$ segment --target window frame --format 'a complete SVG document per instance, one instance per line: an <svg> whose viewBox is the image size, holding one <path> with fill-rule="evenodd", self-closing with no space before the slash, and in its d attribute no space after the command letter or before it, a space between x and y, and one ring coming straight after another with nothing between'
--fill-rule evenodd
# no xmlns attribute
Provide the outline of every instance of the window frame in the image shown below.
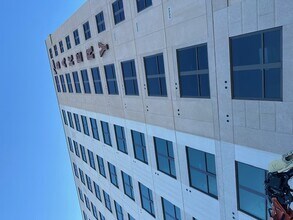
<svg viewBox="0 0 293 220"><path fill-rule="evenodd" d="M171 204L172 206L173 204L173 209L175 216L173 217L174 216L170 217L173 218L175 220L179 220L183 219L181 217L181 212L180 208L175 205L166 199L162 197L161 196L161 200L163 212L163 216L164 220L166 220L166 213L170 214L171 213L166 212L165 203L165 201ZM178 215L177 211L179 210L179 214L180 218L177 218L177 213Z"/></svg>
<svg viewBox="0 0 293 220"><path fill-rule="evenodd" d="M144 210L155 218L155 206L154 201L153 194L152 190L151 190L143 184L139 182L138 181L139 185L139 188L140 198L142 210L143 208ZM144 197L151 205L150 204L151 210L151 211L147 210L144 206L142 192L141 187L145 187L147 189L148 193L148 197ZM154 213L151 212L153 210Z"/></svg>
<svg viewBox="0 0 293 220"><path fill-rule="evenodd" d="M95 170L96 170L95 160L94 157L95 159L93 152L88 149L87 148L89 163L91 168Z"/></svg>
<svg viewBox="0 0 293 220"><path fill-rule="evenodd" d="M105 179L106 177L106 172L105 168L104 159L98 155L96 155L97 159L98 165L99 174L103 176Z"/></svg>
<svg viewBox="0 0 293 220"><path fill-rule="evenodd" d="M67 49L67 50L71 49L71 44L70 37L68 34L65 38Z"/></svg>
<svg viewBox="0 0 293 220"><path fill-rule="evenodd" d="M91 73L94 87L95 93L96 94L103 94L103 90L101 76L99 69L99 67L94 67L92 68L91 69ZM96 72L93 72L95 71L96 69ZM95 74L96 73L96 76Z"/></svg>
<svg viewBox="0 0 293 220"><path fill-rule="evenodd" d="M124 94L127 96L139 96L139 91L137 75L136 70L135 61L133 58L132 60L128 60L124 61L121 62L121 67L123 80L124 86ZM128 65L126 64L131 65L132 75L133 76L125 76L125 66L123 65ZM128 88L126 81L128 81L132 82L132 86L134 91L134 93L130 94L131 93L127 92L127 86Z"/></svg>
<svg viewBox="0 0 293 220"><path fill-rule="evenodd" d="M68 90L69 93L73 93L73 88L71 79L70 74L71 73L66 73L65 76L67 84Z"/></svg>
<svg viewBox="0 0 293 220"><path fill-rule="evenodd" d="M107 64L109 65L104 65L104 69L105 75L107 86L108 95L119 95L119 90L118 86L116 73L115 66L114 64ZM114 90L112 90L112 87L108 85L110 85L110 83L114 83L113 86L114 86ZM111 73L110 72L107 71L109 71L108 68L112 70L111 71ZM112 75L114 76L110 77L110 75L112 72Z"/></svg>
<svg viewBox="0 0 293 220"><path fill-rule="evenodd" d="M114 124L115 137L117 146L117 150L123 153L128 154L127 142L125 134L125 130L124 127L117 125ZM119 128L122 135L122 137L118 137L117 133L118 133L117 131ZM122 143L118 141L118 139L124 143L124 146L121 147L119 143Z"/></svg>
<svg viewBox="0 0 293 220"><path fill-rule="evenodd" d="M75 113L73 113L73 114L75 125L77 131L81 132L80 122L79 119L79 115Z"/></svg>
<svg viewBox="0 0 293 220"><path fill-rule="evenodd" d="M73 71L72 73L74 84L76 94L77 93L81 93L81 89L79 77L78 71Z"/></svg>
<svg viewBox="0 0 293 220"><path fill-rule="evenodd" d="M148 8L152 6L152 0L150 0L151 4L149 5L147 5L147 0L136 0L137 9L137 13L139 13ZM138 2L140 1L143 1L144 5L142 8L139 8Z"/></svg>
<svg viewBox="0 0 293 220"><path fill-rule="evenodd" d="M99 131L97 121L96 119L90 117L90 121L92 134L93 138L99 141L100 141L99 135Z"/></svg>
<svg viewBox="0 0 293 220"><path fill-rule="evenodd" d="M89 21L88 21L83 24L83 28L85 40L87 40L91 38L91 34Z"/></svg>
<svg viewBox="0 0 293 220"><path fill-rule="evenodd" d="M125 20L125 16L124 7L123 0L114 0L116 1L112 2L112 9L114 20L114 25L116 25L124 21ZM115 7L114 4L117 4L117 8L118 6L119 8L116 12L114 8Z"/></svg>
<svg viewBox="0 0 293 220"><path fill-rule="evenodd" d="M81 115L81 118L83 127L83 131L85 135L90 136L89 131L87 117L83 115Z"/></svg>
<svg viewBox="0 0 293 220"><path fill-rule="evenodd" d="M95 15L96 22L98 34L106 30L105 19L104 20L104 15L103 11L100 11L99 13Z"/></svg>
<svg viewBox="0 0 293 220"><path fill-rule="evenodd" d="M80 44L80 40L79 33L78 29L75 29L73 32L74 39L75 45L76 46Z"/></svg>
<svg viewBox="0 0 293 220"><path fill-rule="evenodd" d="M112 147L111 133L110 132L109 123L104 121L100 121L102 129L103 138L103 142L107 145ZM105 138L108 137L108 140ZM109 139L109 143L108 141Z"/></svg>
<svg viewBox="0 0 293 220"><path fill-rule="evenodd" d="M135 201L135 199L133 185L132 177L123 171L121 170L122 181L123 183L123 188L124 194L134 201ZM131 195L128 194L126 190L126 188L129 188L131 193ZM127 181L125 180L126 178L126 176L128 180ZM129 183L129 184L127 183L128 181Z"/></svg>
<svg viewBox="0 0 293 220"><path fill-rule="evenodd" d="M91 88L89 79L88 74L88 73L87 69L83 69L79 72L81 72L81 74L83 85L84 93L87 94L91 94Z"/></svg>
<svg viewBox="0 0 293 220"><path fill-rule="evenodd" d="M131 130L131 134L133 147L134 151L134 158L146 164L148 164L148 156L146 142L145 138L145 134L141 132L133 130ZM136 145L134 141L134 132L138 133L140 135L141 143L144 144L141 142L144 142L145 146ZM136 148L136 147L140 147L142 150L143 153L144 151L144 157L142 161L137 155ZM143 140L142 138L143 135Z"/></svg>
<svg viewBox="0 0 293 220"><path fill-rule="evenodd" d="M111 185L112 183L115 187L119 188L118 178L116 168L112 163L108 162L108 170L110 175L110 179Z"/></svg>
<svg viewBox="0 0 293 220"><path fill-rule="evenodd" d="M112 214L112 210L111 199L108 193L103 190L103 194L105 203L105 206Z"/></svg>

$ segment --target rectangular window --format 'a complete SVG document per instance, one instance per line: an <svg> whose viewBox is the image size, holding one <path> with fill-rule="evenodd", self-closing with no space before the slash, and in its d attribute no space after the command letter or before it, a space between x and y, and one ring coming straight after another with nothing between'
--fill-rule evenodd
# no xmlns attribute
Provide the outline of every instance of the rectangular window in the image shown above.
<svg viewBox="0 0 293 220"><path fill-rule="evenodd" d="M116 137L117 149L122 152L127 154L127 147L125 135L124 128L120 126L116 125L114 125L115 133Z"/></svg>
<svg viewBox="0 0 293 220"><path fill-rule="evenodd" d="M117 95L119 94L118 89L116 78L116 76L114 64L112 64L104 66L106 79L107 83L108 90L108 94L112 94Z"/></svg>
<svg viewBox="0 0 293 220"><path fill-rule="evenodd" d="M80 41L78 29L77 29L73 32L75 44L76 45L80 44Z"/></svg>
<svg viewBox="0 0 293 220"><path fill-rule="evenodd" d="M152 4L152 0L136 0L137 6L137 12L139 12L151 6Z"/></svg>
<svg viewBox="0 0 293 220"><path fill-rule="evenodd" d="M111 142L111 138L109 128L109 126L107 122L101 121L102 132L103 134L104 143L110 146L112 146Z"/></svg>
<svg viewBox="0 0 293 220"><path fill-rule="evenodd" d="M181 216L180 209L176 206L171 203L167 200L163 198L162 197L162 202L163 210L164 220L181 220Z"/></svg>
<svg viewBox="0 0 293 220"><path fill-rule="evenodd" d="M172 142L165 140L160 138L154 137L154 141L156 154L157 165L157 169L166 174L174 178L176 178L176 173L174 157L173 146Z"/></svg>
<svg viewBox="0 0 293 220"><path fill-rule="evenodd" d="M86 206L90 212L91 209L90 204L90 203L88 198L84 193L84 195Z"/></svg>
<svg viewBox="0 0 293 220"><path fill-rule="evenodd" d="M135 220L134 216L133 218L128 212L128 220Z"/></svg>
<svg viewBox="0 0 293 220"><path fill-rule="evenodd" d="M75 153L77 157L80 157L80 152L78 147L78 143L77 142L73 140L74 147Z"/></svg>
<svg viewBox="0 0 293 220"><path fill-rule="evenodd" d="M237 187L238 205L238 209L251 216L258 219L262 219L267 220L267 201L265 193L265 188L264 183L266 176L266 171L262 169L246 164L240 162L236 162L236 173Z"/></svg>
<svg viewBox="0 0 293 220"><path fill-rule="evenodd" d="M101 81L99 69L98 67L94 67L96 68L91 68L92 75L93 81L95 92L97 94L103 94L102 84Z"/></svg>
<svg viewBox="0 0 293 220"><path fill-rule="evenodd" d="M54 50L55 56L58 56L58 50L57 45L54 45Z"/></svg>
<svg viewBox="0 0 293 220"><path fill-rule="evenodd" d="M74 173L77 178L79 178L78 168L77 167L75 163L73 163Z"/></svg>
<svg viewBox="0 0 293 220"><path fill-rule="evenodd" d="M49 52L50 58L53 59L52 47L51 49L50 47Z"/></svg>
<svg viewBox="0 0 293 220"><path fill-rule="evenodd" d="M79 123L79 118L78 114L74 113L73 114L76 128L77 131L81 132L80 121Z"/></svg>
<svg viewBox="0 0 293 220"><path fill-rule="evenodd" d="M99 170L100 175L101 175L106 178L106 174L105 169L104 162L103 158L97 155L97 158Z"/></svg>
<svg viewBox="0 0 293 220"><path fill-rule="evenodd" d="M74 129L74 124L73 123L72 116L71 112L67 112L67 114L69 122L70 127Z"/></svg>
<svg viewBox="0 0 293 220"><path fill-rule="evenodd" d="M81 201L84 202L83 194L81 189L78 187L79 196Z"/></svg>
<svg viewBox="0 0 293 220"><path fill-rule="evenodd" d="M122 171L121 171L123 183L124 193L133 200L134 200L133 185L131 176L130 176Z"/></svg>
<svg viewBox="0 0 293 220"><path fill-rule="evenodd" d="M80 147L82 159L86 164L87 162L86 151L84 146L80 144Z"/></svg>
<svg viewBox="0 0 293 220"><path fill-rule="evenodd" d="M111 203L110 196L104 191L103 190L104 199L106 208L111 212L112 212Z"/></svg>
<svg viewBox="0 0 293 220"><path fill-rule="evenodd" d="M81 116L83 127L84 134L88 135L89 137L89 132L87 120L86 116L81 115Z"/></svg>
<svg viewBox="0 0 293 220"><path fill-rule="evenodd" d="M67 50L71 49L71 47L70 36L68 36L70 35L66 36L65 41L66 39L66 42Z"/></svg>
<svg viewBox="0 0 293 220"><path fill-rule="evenodd" d="M98 214L96 206L91 202L92 211L93 215L94 216L96 220L98 220Z"/></svg>
<svg viewBox="0 0 293 220"><path fill-rule="evenodd" d="M90 118L90 121L92 130L93 138L97 140L99 140L99 136L97 124L96 119Z"/></svg>
<svg viewBox="0 0 293 220"><path fill-rule="evenodd" d="M79 168L79 172L81 181L85 186L85 179L83 171Z"/></svg>
<svg viewBox="0 0 293 220"><path fill-rule="evenodd" d="M75 89L76 93L81 93L81 89L78 75L78 71L77 73L76 71L72 73L74 81Z"/></svg>
<svg viewBox="0 0 293 220"><path fill-rule="evenodd" d="M101 196L100 187L94 182L93 181L95 192L95 194L96 198L100 200L101 202Z"/></svg>
<svg viewBox="0 0 293 220"><path fill-rule="evenodd" d="M72 153L74 152L73 147L72 141L70 137L66 138L68 139L69 148Z"/></svg>
<svg viewBox="0 0 293 220"><path fill-rule="evenodd" d="M101 212L99 212L100 220L106 220L104 216L104 214L103 216Z"/></svg>
<svg viewBox="0 0 293 220"><path fill-rule="evenodd" d="M132 136L132 140L134 149L134 152L135 158L147 164L148 164L147 154L145 140L144 134L136 131L131 131Z"/></svg>
<svg viewBox="0 0 293 220"><path fill-rule="evenodd" d="M62 109L62 113L63 119L65 125L68 125L68 123L66 115L65 110Z"/></svg>
<svg viewBox="0 0 293 220"><path fill-rule="evenodd" d="M276 28L234 37L230 39L231 63L231 71L232 95L234 99L272 100L281 101L282 99L282 28Z"/></svg>
<svg viewBox="0 0 293 220"><path fill-rule="evenodd" d="M55 85L56 83L57 92L59 92L60 94L61 90L58 76L53 77L55 78Z"/></svg>
<svg viewBox="0 0 293 220"><path fill-rule="evenodd" d="M154 203L153 198L152 191L150 189L143 185L144 184L139 183L140 194L141 200L141 204L142 208L150 214L155 217Z"/></svg>
<svg viewBox="0 0 293 220"><path fill-rule="evenodd" d="M71 80L70 75L68 72L66 75L65 73L68 88L69 93L73 93L73 89Z"/></svg>
<svg viewBox="0 0 293 220"><path fill-rule="evenodd" d="M216 176L215 157L214 155L188 147L186 147L187 154L187 158L189 174L189 178L190 186L215 198L217 198L217 183Z"/></svg>
<svg viewBox="0 0 293 220"><path fill-rule="evenodd" d="M88 218L85 212L83 210L83 216L84 220L88 220Z"/></svg>
<svg viewBox="0 0 293 220"><path fill-rule="evenodd" d="M97 27L98 33L100 33L104 31L105 31L106 27L105 29L105 23L104 18L103 11L102 11L95 16L96 20Z"/></svg>
<svg viewBox="0 0 293 220"><path fill-rule="evenodd" d="M93 192L92 185L92 183L90 177L85 174L86 178L87 186L90 191Z"/></svg>
<svg viewBox="0 0 293 220"><path fill-rule="evenodd" d="M88 20L87 22L83 24L84 33L85 39L86 40L90 39L91 37L91 35L89 22Z"/></svg>
<svg viewBox="0 0 293 220"><path fill-rule="evenodd" d="M61 53L65 52L64 51L63 42L61 41L60 40L59 45Z"/></svg>
<svg viewBox="0 0 293 220"><path fill-rule="evenodd" d="M207 45L194 46L180 49L177 50L177 58L179 78L180 90L180 96L186 98L192 98L196 97L209 98L210 96L209 77L208 60Z"/></svg>
<svg viewBox="0 0 293 220"><path fill-rule="evenodd" d="M81 69L81 73L83 84L85 94L86 93L91 93L90 85L89 83L88 74L86 69L82 70Z"/></svg>
<svg viewBox="0 0 293 220"><path fill-rule="evenodd" d="M121 66L123 75L123 78L125 90L125 94L128 95L139 95L137 80L135 65L135 64L134 60L131 60L127 61L121 62Z"/></svg>
<svg viewBox="0 0 293 220"><path fill-rule="evenodd" d="M112 5L114 20L115 24L117 24L123 21L124 19L125 21L125 17L123 5L123 1L121 0L116 0L116 1L112 3Z"/></svg>
<svg viewBox="0 0 293 220"><path fill-rule="evenodd" d="M95 170L96 169L95 165L95 161L93 152L89 150L87 150L88 154L89 161L90 163L90 167Z"/></svg>
<svg viewBox="0 0 293 220"><path fill-rule="evenodd" d="M62 90L65 94L67 91L65 83L64 76L62 75L60 75L60 79L62 88Z"/></svg>
<svg viewBox="0 0 293 220"><path fill-rule="evenodd" d="M146 75L148 94L150 96L160 96L165 97L167 96L167 92L165 76L164 62L163 58L163 54L155 54L157 55L147 56L149 57L144 57L144 63Z"/></svg>
<svg viewBox="0 0 293 220"><path fill-rule="evenodd" d="M117 220L123 220L124 219L123 216L123 211L121 206L115 201L114 201L116 213Z"/></svg>
<svg viewBox="0 0 293 220"><path fill-rule="evenodd" d="M112 184L118 188L119 188L117 175L116 171L116 167L112 164L108 162L108 167L110 176L110 180Z"/></svg>

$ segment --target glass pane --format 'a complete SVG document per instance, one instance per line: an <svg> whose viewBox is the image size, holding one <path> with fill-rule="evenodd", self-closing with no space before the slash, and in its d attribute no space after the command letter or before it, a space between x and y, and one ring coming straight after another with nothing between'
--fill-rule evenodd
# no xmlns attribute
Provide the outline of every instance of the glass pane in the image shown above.
<svg viewBox="0 0 293 220"><path fill-rule="evenodd" d="M148 95L153 96L151 95L156 96L157 96L161 95L160 84L160 82L158 78L151 78L153 79L149 79L147 80L148 84Z"/></svg>
<svg viewBox="0 0 293 220"><path fill-rule="evenodd" d="M124 79L125 77L129 77L133 76L132 72L132 68L131 61L125 61L127 62L122 62L122 67Z"/></svg>
<svg viewBox="0 0 293 220"><path fill-rule="evenodd" d="M165 77L163 78L158 79L160 80L161 94L163 96L167 96L167 91Z"/></svg>
<svg viewBox="0 0 293 220"><path fill-rule="evenodd" d="M196 56L196 48L194 47L190 47L192 48L187 48L181 49L177 51L177 58L179 71L180 73L189 71L193 71L197 69Z"/></svg>
<svg viewBox="0 0 293 220"><path fill-rule="evenodd" d="M205 46L198 47L197 51L198 53L198 58L199 70L206 69L208 69L208 60L207 45L203 45Z"/></svg>
<svg viewBox="0 0 293 220"><path fill-rule="evenodd" d="M205 171L206 169L205 153L201 151L194 149L188 148L188 157L189 165L191 166Z"/></svg>
<svg viewBox="0 0 293 220"><path fill-rule="evenodd" d="M168 174L170 174L169 167L168 159L159 155L157 156L158 160L158 168L159 170Z"/></svg>
<svg viewBox="0 0 293 220"><path fill-rule="evenodd" d="M131 95L135 94L135 90L134 85L132 80L126 80L125 82L124 80L125 86L125 92L127 95Z"/></svg>
<svg viewBox="0 0 293 220"><path fill-rule="evenodd" d="M152 57L148 57L144 58L146 73L147 77L149 75L153 75L158 74L157 61L157 57L155 56L150 56Z"/></svg>
<svg viewBox="0 0 293 220"><path fill-rule="evenodd" d="M207 171L211 173L216 174L215 160L215 156L211 154L207 153L206 152L207 166Z"/></svg>
<svg viewBox="0 0 293 220"><path fill-rule="evenodd" d="M136 159L138 159L142 161L144 161L144 156L142 148L140 147L135 146L135 155Z"/></svg>
<svg viewBox="0 0 293 220"><path fill-rule="evenodd" d="M279 69L268 69L270 70L265 70L265 77L264 75L265 83L265 98L272 99L281 99L281 70Z"/></svg>
<svg viewBox="0 0 293 220"><path fill-rule="evenodd" d="M167 156L168 154L167 148L167 144L166 140L160 139L162 138L157 138L155 137L154 139L157 153Z"/></svg>
<svg viewBox="0 0 293 220"><path fill-rule="evenodd" d="M199 96L198 91L198 79L197 75L187 75L185 76L180 76L180 89L181 97L194 97Z"/></svg>
<svg viewBox="0 0 293 220"><path fill-rule="evenodd" d="M208 192L207 184L207 180L206 175L193 169L189 170L191 171L190 176L191 180L189 181L191 181L191 185L194 187L199 189L205 192Z"/></svg>
<svg viewBox="0 0 293 220"><path fill-rule="evenodd" d="M175 219L175 211L174 207L175 208L173 204L172 204L168 201L164 199L163 198L164 211L165 217L168 217L165 219ZM170 218L171 217L173 218Z"/></svg>
<svg viewBox="0 0 293 220"><path fill-rule="evenodd" d="M217 196L217 185L216 178L211 176L208 176L209 192L210 193L213 195Z"/></svg>
<svg viewBox="0 0 293 220"><path fill-rule="evenodd" d="M265 32L264 35L264 61L265 63L269 63L280 62L281 60L281 34L280 30L274 30L276 31Z"/></svg>
<svg viewBox="0 0 293 220"><path fill-rule="evenodd" d="M158 65L159 73L160 74L164 75L165 73L164 66L164 62L163 55L161 54L157 56L158 61Z"/></svg>
<svg viewBox="0 0 293 220"><path fill-rule="evenodd" d="M209 97L210 95L209 79L209 75L207 74L199 74L201 75L197 75L199 76L200 86L200 96L205 97Z"/></svg>
<svg viewBox="0 0 293 220"><path fill-rule="evenodd" d="M174 160L169 160L170 166L171 175L175 177L176 177L176 173L175 162Z"/></svg>

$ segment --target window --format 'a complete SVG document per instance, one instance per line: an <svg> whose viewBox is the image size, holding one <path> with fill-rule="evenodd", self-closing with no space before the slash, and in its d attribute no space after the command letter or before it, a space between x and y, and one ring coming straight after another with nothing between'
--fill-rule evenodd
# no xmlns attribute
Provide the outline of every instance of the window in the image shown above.
<svg viewBox="0 0 293 220"><path fill-rule="evenodd" d="M122 152L127 154L127 148L125 135L124 128L120 126L116 125L114 125L115 133L116 137L116 141L118 150Z"/></svg>
<svg viewBox="0 0 293 220"><path fill-rule="evenodd" d="M86 178L87 186L90 191L93 192L92 185L90 177L85 174Z"/></svg>
<svg viewBox="0 0 293 220"><path fill-rule="evenodd" d="M131 176L130 176L122 171L121 171L123 183L124 193L133 200L134 200L133 185Z"/></svg>
<svg viewBox="0 0 293 220"><path fill-rule="evenodd" d="M50 47L49 52L50 58L53 59L52 47L51 49Z"/></svg>
<svg viewBox="0 0 293 220"><path fill-rule="evenodd" d="M108 167L110 176L110 180L112 184L116 186L118 188L119 188L118 184L118 180L116 171L116 167L110 163L108 161Z"/></svg>
<svg viewBox="0 0 293 220"><path fill-rule="evenodd" d="M116 0L116 1L112 3L113 12L114 20L115 24L117 24L123 21L124 19L125 21L125 17L123 5L123 1L121 0Z"/></svg>
<svg viewBox="0 0 293 220"><path fill-rule="evenodd" d="M176 173L174 157L173 146L172 142L165 140L160 138L154 137L155 149L156 153L157 165L157 169L166 174L174 178L176 178Z"/></svg>
<svg viewBox="0 0 293 220"><path fill-rule="evenodd" d="M78 187L79 196L81 201L84 202L83 194L81 189Z"/></svg>
<svg viewBox="0 0 293 220"><path fill-rule="evenodd" d="M101 212L99 212L100 220L105 220L104 214L103 216L101 213Z"/></svg>
<svg viewBox="0 0 293 220"><path fill-rule="evenodd" d="M189 173L189 178L190 186L200 191L208 194L213 197L217 198L217 186L216 175L215 160L215 156L211 154L201 151L187 147L186 148L187 154L187 158Z"/></svg>
<svg viewBox="0 0 293 220"><path fill-rule="evenodd" d="M180 49L177 50L177 57L179 78L180 90L180 96L186 98L191 98L198 97L209 98L210 96L209 79L208 60L207 45L194 46Z"/></svg>
<svg viewBox="0 0 293 220"><path fill-rule="evenodd" d="M73 141L75 153L77 157L80 157L80 152L78 147L78 143L75 141Z"/></svg>
<svg viewBox="0 0 293 220"><path fill-rule="evenodd" d="M101 202L101 197L100 188L95 182L93 182L95 191L95 195L97 199L98 198Z"/></svg>
<svg viewBox="0 0 293 220"><path fill-rule="evenodd" d="M102 11L95 16L96 20L97 28L98 29L98 33L100 33L106 29L105 27L105 23L104 18L103 11Z"/></svg>
<svg viewBox="0 0 293 220"><path fill-rule="evenodd" d="M128 60L130 61L125 61L121 63L122 70L124 83L125 90L125 94L128 95L139 95L137 80L135 65L135 64L134 60Z"/></svg>
<svg viewBox="0 0 293 220"><path fill-rule="evenodd" d="M94 67L96 68L91 68L92 76L94 85L95 93L98 94L103 94L102 84L101 81L99 69L98 67Z"/></svg>
<svg viewBox="0 0 293 220"><path fill-rule="evenodd" d="M101 121L102 131L103 135L104 143L110 146L112 146L111 142L111 138L109 128L109 126L107 122Z"/></svg>
<svg viewBox="0 0 293 220"><path fill-rule="evenodd" d="M90 204L90 203L88 198L84 193L84 195L86 206L90 212L91 209Z"/></svg>
<svg viewBox="0 0 293 220"><path fill-rule="evenodd" d="M83 24L84 33L85 39L86 40L87 40L91 38L90 26L88 20L87 22Z"/></svg>
<svg viewBox="0 0 293 220"><path fill-rule="evenodd" d="M66 75L65 73L68 88L69 93L73 93L73 89L71 80L70 75L68 72Z"/></svg>
<svg viewBox="0 0 293 220"><path fill-rule="evenodd" d="M265 192L265 188L264 183L266 175L266 171L262 169L254 167L250 165L239 162L236 162L237 189L238 203L238 209L258 219L267 219L267 202Z"/></svg>
<svg viewBox="0 0 293 220"><path fill-rule="evenodd" d="M148 164L147 154L145 140L144 134L136 131L131 130L132 136L132 138L134 150L134 154L135 158L147 164Z"/></svg>
<svg viewBox="0 0 293 220"><path fill-rule="evenodd" d="M76 130L80 132L81 132L80 121L79 123L79 118L78 114L74 113L73 114L76 127Z"/></svg>
<svg viewBox="0 0 293 220"><path fill-rule="evenodd" d="M152 0L136 0L137 6L137 12L139 12L151 6L152 4Z"/></svg>
<svg viewBox="0 0 293 220"><path fill-rule="evenodd" d="M128 212L128 220L135 220L134 216L133 218Z"/></svg>
<svg viewBox="0 0 293 220"><path fill-rule="evenodd" d="M73 76L75 88L76 93L81 93L81 89L78 75L78 72L73 72L73 74L72 72Z"/></svg>
<svg viewBox="0 0 293 220"><path fill-rule="evenodd" d="M58 56L58 50L57 45L54 45L54 50L55 56Z"/></svg>
<svg viewBox="0 0 293 220"><path fill-rule="evenodd" d="M85 148L84 146L80 144L80 147L82 159L86 164L87 162L87 160Z"/></svg>
<svg viewBox="0 0 293 220"><path fill-rule="evenodd" d="M119 94L118 89L116 78L115 69L114 64L112 64L104 66L106 78L108 90L108 94L117 94L115 95Z"/></svg>
<svg viewBox="0 0 293 220"><path fill-rule="evenodd" d="M65 52L64 51L63 42L61 41L60 40L59 45L61 53Z"/></svg>
<svg viewBox="0 0 293 220"><path fill-rule="evenodd" d="M88 150L87 149L88 155L90 166L91 168L95 170L96 168L95 169L95 164L94 155L92 151Z"/></svg>
<svg viewBox="0 0 293 220"><path fill-rule="evenodd" d="M112 212L111 203L110 196L104 191L103 190L104 199L106 208L111 212Z"/></svg>
<svg viewBox="0 0 293 220"><path fill-rule="evenodd" d="M78 169L75 163L73 163L74 173L77 178L79 178Z"/></svg>
<svg viewBox="0 0 293 220"><path fill-rule="evenodd" d="M71 44L69 35L67 36L66 36L65 40L66 42L67 50L71 49Z"/></svg>
<svg viewBox="0 0 293 220"><path fill-rule="evenodd" d="M81 181L85 186L85 179L83 171L79 168L79 172Z"/></svg>
<svg viewBox="0 0 293 220"><path fill-rule="evenodd" d="M90 85L89 83L88 74L86 69L82 70L81 69L81 73L83 84L85 94L86 93L91 93Z"/></svg>
<svg viewBox="0 0 293 220"><path fill-rule="evenodd" d="M85 134L89 136L89 132L87 120L86 116L81 115L83 116L81 116L82 121L84 134Z"/></svg>
<svg viewBox="0 0 293 220"><path fill-rule="evenodd" d="M79 33L78 34L78 29L77 29L73 32L75 44L76 45L80 44Z"/></svg>
<svg viewBox="0 0 293 220"><path fill-rule="evenodd" d="M277 28L234 37L230 39L231 63L231 67L232 95L234 99L244 99L267 100L282 100L282 29Z"/></svg>
<svg viewBox="0 0 293 220"><path fill-rule="evenodd" d="M74 152L73 147L72 141L70 137L68 137L68 142L70 151L73 153Z"/></svg>
<svg viewBox="0 0 293 220"><path fill-rule="evenodd" d="M58 76L53 77L55 78L55 82L57 89L57 90L60 94L61 90Z"/></svg>
<svg viewBox="0 0 293 220"><path fill-rule="evenodd" d="M115 208L116 212L117 220L123 220L124 219L123 216L123 211L121 206L115 201L114 200Z"/></svg>
<svg viewBox="0 0 293 220"><path fill-rule="evenodd" d="M62 113L64 124L67 125L68 125L68 123L65 111L63 110L62 109Z"/></svg>
<svg viewBox="0 0 293 220"><path fill-rule="evenodd" d="M93 215L94 216L96 220L98 220L98 214L96 206L91 202L91 204Z"/></svg>
<svg viewBox="0 0 293 220"><path fill-rule="evenodd" d="M92 130L93 138L97 140L99 140L99 136L97 124L96 119L90 118L90 121Z"/></svg>
<svg viewBox="0 0 293 220"><path fill-rule="evenodd" d="M60 79L62 88L62 90L65 94L67 92L65 83L64 76L62 75L60 75Z"/></svg>
<svg viewBox="0 0 293 220"><path fill-rule="evenodd" d="M74 129L73 120L72 121L72 116L71 112L67 112L68 119L69 121L70 127Z"/></svg>
<svg viewBox="0 0 293 220"><path fill-rule="evenodd" d="M106 178L106 174L105 169L104 162L103 158L97 155L98 166L99 168L99 173Z"/></svg>
<svg viewBox="0 0 293 220"><path fill-rule="evenodd" d="M180 209L176 206L171 203L167 200L163 198L162 197L162 202L163 210L164 220L181 220L181 216Z"/></svg>
<svg viewBox="0 0 293 220"><path fill-rule="evenodd" d="M144 61L146 76L148 92L149 97L150 96L167 96L166 82L165 79L165 72L164 65L163 54L155 54L157 55L147 56L149 57L144 57Z"/></svg>
<svg viewBox="0 0 293 220"><path fill-rule="evenodd" d="M142 208L150 214L155 217L155 214L154 205L152 191L148 188L142 184L140 182L139 185L141 201Z"/></svg>
<svg viewBox="0 0 293 220"><path fill-rule="evenodd" d="M84 220L88 220L88 218L85 212L83 210L83 214Z"/></svg>

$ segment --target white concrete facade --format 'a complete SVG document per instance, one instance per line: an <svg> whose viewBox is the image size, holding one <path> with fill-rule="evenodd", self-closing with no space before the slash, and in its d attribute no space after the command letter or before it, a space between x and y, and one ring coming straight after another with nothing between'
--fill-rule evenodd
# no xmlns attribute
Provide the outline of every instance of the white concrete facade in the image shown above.
<svg viewBox="0 0 293 220"><path fill-rule="evenodd" d="M52 58L56 62L82 51L84 56L84 62L63 68L54 73L51 58L52 76L78 71L81 85L80 70L87 69L92 92L94 87L90 68L99 67L104 94L62 93L56 91L60 109L97 119L100 133L100 142L64 124L65 135L111 163L116 166L119 185L119 190L111 184L108 172L106 180L74 154L69 151L71 160L105 191L110 195L113 209L112 213L105 208L104 201L100 202L77 177L75 183L96 206L99 211L108 219L116 219L114 200L122 206L125 220L128 212L136 219L155 219L141 208L138 182L142 183L153 191L156 219L163 219L161 197L165 198L181 210L181 219L192 220L193 217L200 220L212 219L255 219L238 210L235 165L237 161L267 170L268 163L293 148L293 75L291 71L293 52L293 1L289 0L151 0L153 5L138 13L136 9L136 0L123 0L125 20L115 26L113 19L112 4L115 0L88 0L81 8L54 33L46 41L47 49L58 46L58 55ZM231 90L229 38L248 33L268 29L282 26L282 101L232 100ZM183 47L207 43L208 51L210 98L180 98L176 50ZM189 180L186 155L186 146L215 155L218 196L217 200L189 186ZM168 97L148 97L143 57L163 52ZM177 179L172 178L157 170L153 136L173 142ZM125 96L121 66L121 61L135 59L139 96ZM134 158L130 130L140 131L145 134L149 162L147 166ZM108 95L103 65L115 64L119 95ZM124 126L128 147L128 156L117 150L113 125ZM121 169L132 177L135 197L135 201L128 198L123 192ZM103 143L100 121L108 122L112 140L112 148ZM94 16L101 11L104 12L106 31L98 33ZM110 48L102 58L98 54L98 42L108 43ZM92 38L85 40L82 25L89 20ZM94 47L96 58L87 61L85 52L90 46ZM81 44L74 46L73 31L78 28ZM91 220L95 219L91 211L80 201L81 208ZM72 49L67 50L65 40L66 35L70 36ZM62 39L65 51L61 54L58 43Z"/></svg>

